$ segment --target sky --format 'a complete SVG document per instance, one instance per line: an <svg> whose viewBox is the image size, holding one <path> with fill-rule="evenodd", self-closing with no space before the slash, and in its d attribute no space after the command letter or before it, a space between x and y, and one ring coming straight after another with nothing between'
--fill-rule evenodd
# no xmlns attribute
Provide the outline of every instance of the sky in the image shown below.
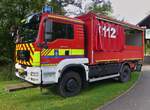
<svg viewBox="0 0 150 110"><path fill-rule="evenodd" d="M140 22L143 19L149 14L150 14L150 0L110 0L112 4L113 12L113 16L118 19L120 20L124 20L132 24L136 24ZM80 13L80 9L76 8L78 7L71 6L67 6L66 9L67 10L70 12ZM91 0L83 0L83 1L82 5L86 4L90 4L91 2ZM72 18L74 15L73 13ZM105 0L107 1L109 0ZM70 13L69 14L70 16Z"/></svg>
<svg viewBox="0 0 150 110"><path fill-rule="evenodd" d="M132 24L136 24L138 23L149 14L150 14L150 0L110 0L112 4L113 10L113 14L116 18L121 20L123 19L128 22Z"/></svg>

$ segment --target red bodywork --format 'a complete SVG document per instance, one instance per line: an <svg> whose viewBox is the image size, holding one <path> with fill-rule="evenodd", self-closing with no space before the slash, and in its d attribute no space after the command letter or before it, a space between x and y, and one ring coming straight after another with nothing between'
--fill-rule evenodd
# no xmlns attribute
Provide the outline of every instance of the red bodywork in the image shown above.
<svg viewBox="0 0 150 110"><path fill-rule="evenodd" d="M84 49L85 51L85 55L79 57L85 57L89 59L89 64L91 65L99 63L110 62L119 62L137 60L142 60L143 59L144 51L144 33L142 36L142 46L129 46L125 45L125 40L124 26L131 27L131 28L139 30L143 32L144 31L140 28L136 26L125 23L103 16L99 16L93 13L89 13L84 15L83 15L76 18L69 18L67 17L50 14L43 14L42 17L40 25L39 30L38 38L34 44L35 45L40 44L38 43L44 44L44 21L47 17L48 18L53 20L57 22L68 23L72 24L74 27L74 39L58 39L54 41L50 42L47 43L49 49ZM42 57L41 55L41 64L57 64L62 60L68 58L74 58L74 56L68 57L67 56L56 58L50 58ZM111 33L104 33L101 27L109 27L111 28L107 31ZM115 30L116 36L113 36L114 28ZM39 50L42 51L42 48Z"/></svg>
<svg viewBox="0 0 150 110"><path fill-rule="evenodd" d="M39 35L38 35L39 37L36 42L43 44L45 43L44 38L44 23L45 25L44 20L46 19L50 19L54 21L55 22L63 23L68 24L72 24L74 29L74 39L57 39L51 42L47 42L48 49L52 49L56 50L61 49L84 49L84 30L83 26L84 22L79 19L75 18L71 18L63 16L52 14L46 14L48 13L41 15L41 21L39 29ZM52 58L44 57L41 54L41 64L50 64L54 65L57 64L64 59L69 58L75 58L82 57L83 59L84 55L80 56L71 55L55 57ZM42 48L41 51L43 50Z"/></svg>
<svg viewBox="0 0 150 110"><path fill-rule="evenodd" d="M88 14L81 16L77 17L85 22L86 40L86 45L88 56L90 63L90 64L94 64L103 62L120 62L127 61L142 60L144 56L144 30L136 26L122 22L109 18L105 16L100 15L100 16L93 13L88 13ZM142 41L142 46L127 46L125 43L125 37L124 26L132 28L138 30L142 31L142 34L143 32L141 43ZM103 26L110 27L112 30L112 31L108 31L110 32L109 34L102 31L101 27L105 27ZM116 35L114 39L112 35L110 39L110 34L113 34L113 28L114 29L116 30Z"/></svg>

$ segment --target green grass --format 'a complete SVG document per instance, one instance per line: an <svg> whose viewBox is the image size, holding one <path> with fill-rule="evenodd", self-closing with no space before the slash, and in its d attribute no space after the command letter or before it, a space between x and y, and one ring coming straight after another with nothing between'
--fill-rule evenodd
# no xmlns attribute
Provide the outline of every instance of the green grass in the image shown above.
<svg viewBox="0 0 150 110"><path fill-rule="evenodd" d="M138 79L139 74L137 73L133 73L132 76L132 80L126 83L120 83L116 81L110 80L101 81L96 83L93 83L91 84L78 95L74 97L67 98L63 98L59 96L59 95L55 93L55 88L53 87L51 87L49 91L49 89L44 89L42 93L41 93L39 88L35 88L17 91L16 92L8 93L4 91L4 87L9 84L16 83L19 81L1 81L0 84L0 110L92 110L102 105L111 100L125 91Z"/></svg>

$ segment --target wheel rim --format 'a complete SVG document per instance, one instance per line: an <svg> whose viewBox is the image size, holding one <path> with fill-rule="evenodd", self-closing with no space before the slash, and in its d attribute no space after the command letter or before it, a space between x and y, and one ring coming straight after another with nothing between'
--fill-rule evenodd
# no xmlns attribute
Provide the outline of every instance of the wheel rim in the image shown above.
<svg viewBox="0 0 150 110"><path fill-rule="evenodd" d="M77 90L78 86L78 84L76 80L72 78L70 79L66 82L66 90L70 92L75 92Z"/></svg>
<svg viewBox="0 0 150 110"><path fill-rule="evenodd" d="M128 70L125 70L123 74L123 78L124 80L128 80L128 76L129 72Z"/></svg>

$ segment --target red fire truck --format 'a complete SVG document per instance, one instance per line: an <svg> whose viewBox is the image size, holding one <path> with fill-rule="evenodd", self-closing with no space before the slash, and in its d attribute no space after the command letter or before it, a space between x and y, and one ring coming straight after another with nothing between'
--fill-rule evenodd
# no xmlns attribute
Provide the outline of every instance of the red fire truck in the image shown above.
<svg viewBox="0 0 150 110"><path fill-rule="evenodd" d="M83 86L87 84L88 82L92 82L110 78L115 78L123 82L127 82L130 78L131 71L137 70L135 69L141 67L142 62L144 53L144 38L143 29L134 25L118 21L109 17L98 14L91 12L75 18L71 18L64 16L57 15L50 13L38 13L30 16L26 19L22 21L22 25L17 36L16 45L16 62L15 66L16 70L16 76L24 80L37 85L57 84L58 90L63 97L71 96L75 95L80 92Z"/></svg>

